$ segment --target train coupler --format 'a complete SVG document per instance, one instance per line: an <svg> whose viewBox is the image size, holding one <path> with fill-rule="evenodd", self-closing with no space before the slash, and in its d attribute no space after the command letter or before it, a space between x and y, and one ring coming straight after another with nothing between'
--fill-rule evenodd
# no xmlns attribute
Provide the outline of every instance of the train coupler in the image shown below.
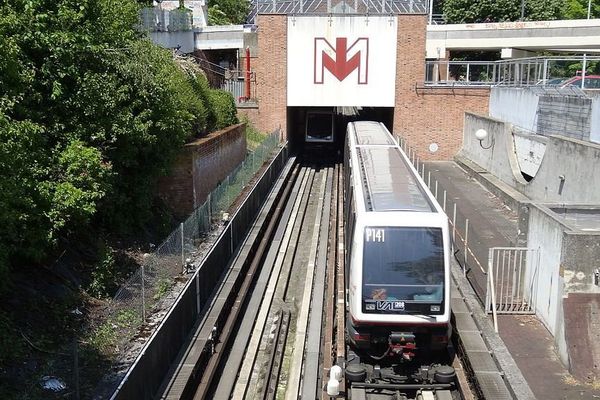
<svg viewBox="0 0 600 400"><path fill-rule="evenodd" d="M390 355L397 356L401 356L405 361L410 361L414 358L415 354L415 350L417 349L415 342L415 335L411 333L401 332L392 332L389 336L388 340L389 346L389 351Z"/></svg>

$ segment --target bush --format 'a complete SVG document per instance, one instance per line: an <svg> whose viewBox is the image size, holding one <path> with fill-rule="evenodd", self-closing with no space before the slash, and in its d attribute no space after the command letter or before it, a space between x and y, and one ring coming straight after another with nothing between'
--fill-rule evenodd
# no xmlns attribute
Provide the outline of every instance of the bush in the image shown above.
<svg viewBox="0 0 600 400"><path fill-rule="evenodd" d="M118 283L122 278L121 274L115 261L114 251L109 246L104 246L101 252L100 258L93 268L91 276L91 281L87 288L89 294L97 298L108 298L114 295Z"/></svg>
<svg viewBox="0 0 600 400"><path fill-rule="evenodd" d="M238 123L237 112L235 101L231 93L217 89L210 89L208 93L208 97L211 111L214 116L214 126L208 128L210 131L219 130Z"/></svg>

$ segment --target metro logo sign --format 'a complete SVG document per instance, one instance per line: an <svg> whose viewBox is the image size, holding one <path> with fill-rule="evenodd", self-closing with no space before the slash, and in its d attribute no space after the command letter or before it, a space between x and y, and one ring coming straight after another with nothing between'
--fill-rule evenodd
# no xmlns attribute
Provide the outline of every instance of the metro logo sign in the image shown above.
<svg viewBox="0 0 600 400"><path fill-rule="evenodd" d="M398 20L396 16L385 15L364 17L359 15L324 16L306 15L288 16L287 25L287 88L287 107L394 107L396 92L396 58L398 43Z"/></svg>
<svg viewBox="0 0 600 400"><path fill-rule="evenodd" d="M369 38L358 38L348 48L348 40L345 36L336 38L336 44L335 49L325 38L319 37L314 39L314 84L324 84L325 68L342 83L353 71L358 70L358 84L365 86L368 82ZM328 54L329 53L335 54L335 60Z"/></svg>

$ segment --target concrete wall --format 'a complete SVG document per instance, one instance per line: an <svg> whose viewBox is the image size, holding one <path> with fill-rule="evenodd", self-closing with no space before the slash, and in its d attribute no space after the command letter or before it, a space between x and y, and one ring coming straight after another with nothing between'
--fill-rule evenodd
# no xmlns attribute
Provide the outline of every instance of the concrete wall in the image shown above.
<svg viewBox="0 0 600 400"><path fill-rule="evenodd" d="M539 264L528 258L528 288L534 288L535 295L534 302L536 314L553 335L560 359L578 379L584 380L597 379L600 375L600 367L597 362L600 357L600 287L594 284L594 272L600 265L600 231L590 232L579 231L559 219L557 214L544 205L531 205L528 238L528 247L540 250Z"/></svg>
<svg viewBox="0 0 600 400"><path fill-rule="evenodd" d="M238 124L220 131L215 132L186 145L177 159L170 175L160 179L159 184L159 195L174 211L177 215L183 217L188 215L196 208L203 204L209 194L217 185L222 180L245 159L246 151L245 124Z"/></svg>
<svg viewBox="0 0 600 400"><path fill-rule="evenodd" d="M520 172L519 166L512 136L511 125L495 119L478 115L467 113L465 116L465 123L463 145L461 151L461 155L474 162L503 182L513 187L518 184L522 185L527 184ZM488 137L481 142L475 137L475 132L480 129L485 129L488 133Z"/></svg>
<svg viewBox="0 0 600 400"><path fill-rule="evenodd" d="M563 89L546 89L540 87L517 88L496 86L492 88L490 99L490 116L515 125L524 129L544 135L559 135L592 142L600 143L600 98L594 90L585 92L589 97L578 95L569 88Z"/></svg>
<svg viewBox="0 0 600 400"><path fill-rule="evenodd" d="M536 131L536 114L538 105L539 97L536 93L528 88L512 88L498 86L491 88L489 111L490 116L499 120L511 123L518 126L531 131Z"/></svg>
<svg viewBox="0 0 600 400"><path fill-rule="evenodd" d="M559 136L549 136L542 162L534 179L529 182L525 181L520 173L520 168L514 144L512 125L487 117L468 113L465 117L464 139L460 155L469 159L508 185L534 201L579 204L596 204L600 202L600 185L590 183L597 182L600 175L600 145ZM484 146L492 144L490 149L482 149L474 133L481 128L488 130L490 137L483 142ZM531 139L536 141L539 136Z"/></svg>
<svg viewBox="0 0 600 400"><path fill-rule="evenodd" d="M590 140L596 143L600 143L600 97L595 97L592 102L592 114L591 121L590 126L591 124Z"/></svg>
<svg viewBox="0 0 600 400"><path fill-rule="evenodd" d="M547 146L547 138L535 135L519 133L515 126L513 128L513 136L517 160L521 171L531 177L535 177L541 165Z"/></svg>
<svg viewBox="0 0 600 400"><path fill-rule="evenodd" d="M533 288L534 300L533 299L536 314L555 337L558 329L562 324L558 322L557 316L558 304L561 298L563 284L561 275L559 275L563 242L563 227L549 215L550 211L543 207L531 206L529 216L528 248L539 249L539 263L536 268L536 260L527 259L528 271L528 276L526 280L529 288Z"/></svg>
<svg viewBox="0 0 600 400"><path fill-rule="evenodd" d="M151 40L158 45L170 49L178 48L181 53L194 53L194 35L193 31L164 32L160 31L148 32L148 34Z"/></svg>
<svg viewBox="0 0 600 400"><path fill-rule="evenodd" d="M589 140L590 134L591 106L591 98L583 97L552 95L541 95L539 99L537 114L537 123L536 132L545 135L555 134L583 140Z"/></svg>

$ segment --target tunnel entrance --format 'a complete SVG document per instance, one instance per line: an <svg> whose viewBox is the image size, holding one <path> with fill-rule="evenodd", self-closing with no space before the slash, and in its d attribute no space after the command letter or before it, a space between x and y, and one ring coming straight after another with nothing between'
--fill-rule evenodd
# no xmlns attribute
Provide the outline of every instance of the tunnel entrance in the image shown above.
<svg viewBox="0 0 600 400"><path fill-rule="evenodd" d="M312 151L337 153L338 150L342 150L345 137L347 124L354 121L365 120L383 122L392 133L394 107L287 107L287 135L291 150L298 155Z"/></svg>

